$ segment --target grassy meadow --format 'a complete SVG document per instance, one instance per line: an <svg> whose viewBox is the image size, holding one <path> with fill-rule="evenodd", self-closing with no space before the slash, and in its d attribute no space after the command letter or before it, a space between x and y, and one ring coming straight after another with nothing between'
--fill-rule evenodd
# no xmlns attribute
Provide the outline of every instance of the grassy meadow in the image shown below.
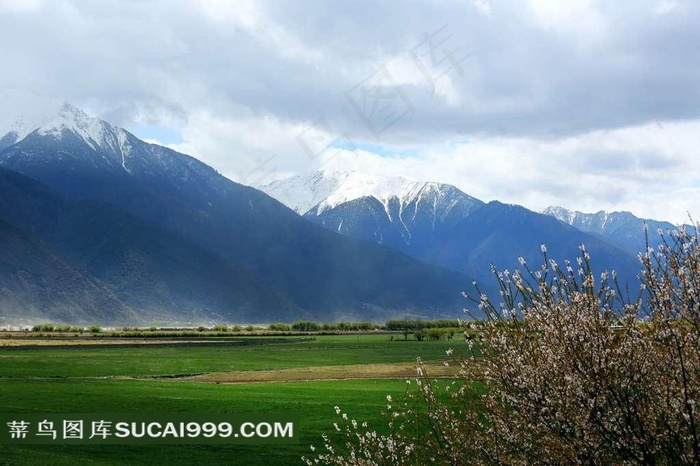
<svg viewBox="0 0 700 466"><path fill-rule="evenodd" d="M445 349L454 348L456 358L467 348L462 341L404 341L402 336L383 334L316 335L311 340L295 337L283 342L279 338L257 339L255 344L233 345L192 346L172 344L160 345L150 342L128 347L113 347L109 344L75 347L67 340L44 348L31 338L17 346L17 340L11 346L0 338L0 395L5 413L90 413L174 412L223 413L255 412L262 413L293 413L299 416L298 432L300 440L298 445L271 445L95 446L51 445L33 446L0 446L0 464L34 465L115 464L244 464L248 465L301 464L300 457L309 452L309 444L319 444L321 432L332 432L335 419L334 406L338 405L353 418L381 427L384 422L380 413L385 407L387 394L400 398L406 389L405 380L414 376L416 356L428 362L433 374L446 377L453 376L456 369L444 367Z"/></svg>

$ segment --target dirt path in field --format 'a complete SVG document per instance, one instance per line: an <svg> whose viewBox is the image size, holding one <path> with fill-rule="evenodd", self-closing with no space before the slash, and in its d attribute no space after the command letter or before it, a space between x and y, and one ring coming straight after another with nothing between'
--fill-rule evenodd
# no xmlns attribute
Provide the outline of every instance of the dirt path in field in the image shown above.
<svg viewBox="0 0 700 466"><path fill-rule="evenodd" d="M269 370L238 371L191 374L171 374L135 376L122 375L114 376L22 376L13 377L0 376L0 379L17 380L54 380L58 379L103 380L151 380L181 382L194 382L224 384L266 382L299 382L314 381L390 379L414 379L417 375L415 365L409 364L398 363L394 364L377 364L309 367ZM424 363L430 377L442 378L457 377L459 373L459 365L446 366L442 363Z"/></svg>
<svg viewBox="0 0 700 466"><path fill-rule="evenodd" d="M415 364L375 364L331 366L307 367L258 371L237 371L210 373L179 379L188 381L222 383L274 382L330 380L367 379L408 379L417 377ZM459 372L459 365L446 366L442 363L426 364L428 374L432 377L444 377L457 376Z"/></svg>

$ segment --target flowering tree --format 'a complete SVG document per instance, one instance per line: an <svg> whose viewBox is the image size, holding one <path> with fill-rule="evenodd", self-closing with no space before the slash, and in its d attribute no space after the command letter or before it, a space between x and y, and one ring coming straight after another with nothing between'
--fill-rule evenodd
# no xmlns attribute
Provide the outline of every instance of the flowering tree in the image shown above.
<svg viewBox="0 0 700 466"><path fill-rule="evenodd" d="M340 441L324 437L324 446L306 463L347 464L700 464L700 421L697 404L700 399L700 246L696 230L679 230L662 237L662 244L641 254L640 292L633 298L619 288L614 272L595 275L584 246L576 263L556 264L542 245L543 262L534 268L521 259L521 270L496 272L503 302L496 306L483 294L475 301L488 318L482 322L468 321L465 333L472 355L460 361L461 374L458 380L442 381L431 380L419 360L417 378L401 404L388 399L389 432L382 435L341 415L341 425L336 425Z"/></svg>

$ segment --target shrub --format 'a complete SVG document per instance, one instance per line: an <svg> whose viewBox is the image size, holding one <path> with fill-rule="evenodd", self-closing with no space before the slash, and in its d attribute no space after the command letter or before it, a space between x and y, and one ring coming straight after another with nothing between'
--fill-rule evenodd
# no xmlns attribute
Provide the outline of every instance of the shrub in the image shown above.
<svg viewBox="0 0 700 466"><path fill-rule="evenodd" d="M45 323L47 324L41 324L35 325L32 327L32 331L35 332L50 332L54 331L54 326L51 324Z"/></svg>
<svg viewBox="0 0 700 466"><path fill-rule="evenodd" d="M419 341L423 341L426 337L426 331L421 329L422 330L416 330L414 333L414 338Z"/></svg>
<svg viewBox="0 0 700 466"><path fill-rule="evenodd" d="M90 325L88 329L89 332L94 334L99 333L102 331L101 327L98 325Z"/></svg>
<svg viewBox="0 0 700 466"><path fill-rule="evenodd" d="M269 329L271 330L278 331L287 331L291 330L291 326L285 323L274 323L269 325Z"/></svg>
<svg viewBox="0 0 700 466"><path fill-rule="evenodd" d="M292 330L297 331L318 331L322 328L317 322L311 321L299 321L292 324Z"/></svg>
<svg viewBox="0 0 700 466"><path fill-rule="evenodd" d="M427 334L428 339L432 341L436 341L441 339L446 333L443 329L431 328L432 329L428 329Z"/></svg>
<svg viewBox="0 0 700 466"><path fill-rule="evenodd" d="M548 258L543 245L543 262L533 269L521 259L522 271L496 273L504 301L496 306L483 294L475 300L488 319L479 325L468 324L467 343L474 352L462 361L460 383L439 384L429 379L419 361L418 390L409 392L406 403L392 407L389 399L389 434L382 435L343 416L338 440L325 437L323 451L312 459L328 464L539 464L700 464L700 417L697 404L700 400L700 246L696 232L679 230L662 237L662 244L641 254L640 294L632 298L623 294L614 273L594 274L585 247L575 265L566 261L562 267ZM483 360L474 345L476 334L482 339Z"/></svg>

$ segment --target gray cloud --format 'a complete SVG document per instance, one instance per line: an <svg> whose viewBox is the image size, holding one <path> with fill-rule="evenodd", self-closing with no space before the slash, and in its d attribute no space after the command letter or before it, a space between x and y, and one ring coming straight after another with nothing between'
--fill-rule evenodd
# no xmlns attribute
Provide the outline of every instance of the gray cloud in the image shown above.
<svg viewBox="0 0 700 466"><path fill-rule="evenodd" d="M4 44L0 58L7 65L0 84L15 87L20 84L44 94L100 104L103 108L162 106L165 112L179 107L186 114L200 105L221 116L272 115L286 121L313 120L323 115L343 132L367 138L367 131L342 94L387 63L400 59L411 65L408 52L423 40L423 36L447 24L445 46L470 54L464 65L463 77L455 70L441 79L452 81L454 103L431 96L428 82L396 80L416 110L383 133L387 142L406 139L429 140L452 135L479 134L558 136L652 121L696 118L700 109L700 97L696 80L700 65L698 53L700 5L693 1L678 2L677 7L662 15L653 10L662 3L653 1L594 2L568 13L563 6L534 7L528 2L490 1L490 17L468 2L389 2L385 1L307 2L298 0L243 3L230 7L214 2L208 10L190 2L40 2L36 10L0 14L0 37Z"/></svg>
<svg viewBox="0 0 700 466"><path fill-rule="evenodd" d="M682 174L691 146L669 142L628 152L624 146L606 147L605 139L594 134L659 123L680 125L700 117L700 47L700 4L692 0L622 0L611 2L588 0L395 1L313 2L305 0L236 1L152 0L136 1L0 0L0 64L0 88L19 88L70 101L129 129L143 124L168 126L182 132L184 142L176 148L193 153L231 175L248 171L254 162L278 153L277 170L287 173L304 168L311 162L296 143L295 136L321 117L328 125L323 135L327 140L342 135L359 144L369 143L433 153L448 140L455 145L471 140L498 145L505 139L528 139L529 156L538 167L538 142L570 141L545 156L556 157L555 168L546 173L565 180L574 168L613 181L624 175L631 179L625 196L603 197L587 191L586 198L618 202L634 196L634 179L646 180L650 171L665 169ZM433 51L441 61L446 47L462 60L450 70L447 61L431 64L428 54L417 60L410 54L429 34L442 31L433 42L445 41ZM388 104L394 111L408 113L376 137L361 116L381 129L375 112ZM378 90L395 98L374 107L366 92ZM555 198L563 197L561 184L541 180ZM383 88L356 86L378 75ZM407 172L421 166L420 159L400 161ZM569 142L579 136L588 141L581 147ZM517 198L517 184L506 190ZM620 189L611 185L608 194Z"/></svg>

